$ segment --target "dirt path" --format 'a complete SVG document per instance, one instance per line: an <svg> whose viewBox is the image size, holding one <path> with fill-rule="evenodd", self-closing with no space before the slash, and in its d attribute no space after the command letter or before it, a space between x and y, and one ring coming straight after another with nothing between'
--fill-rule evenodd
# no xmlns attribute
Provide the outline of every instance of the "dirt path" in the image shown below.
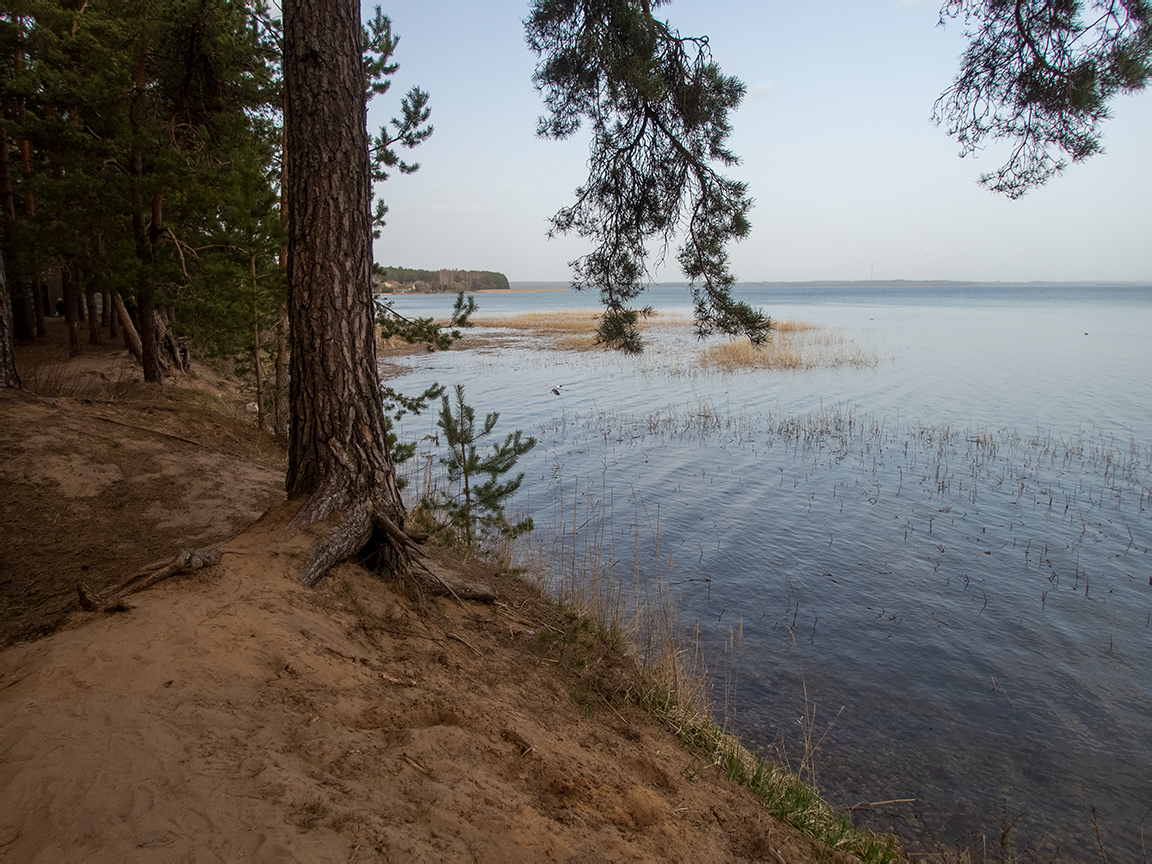
<svg viewBox="0 0 1152 864"><path fill-rule="evenodd" d="M0 646L52 632L75 607L75 582L83 580L99 590L158 558L168 557L183 546L206 546L229 538L283 497L282 455L258 437L250 424L200 407L189 391L174 388L125 400L40 399L9 390L0 391L0 508L0 604L6 611L0 618Z"/></svg>

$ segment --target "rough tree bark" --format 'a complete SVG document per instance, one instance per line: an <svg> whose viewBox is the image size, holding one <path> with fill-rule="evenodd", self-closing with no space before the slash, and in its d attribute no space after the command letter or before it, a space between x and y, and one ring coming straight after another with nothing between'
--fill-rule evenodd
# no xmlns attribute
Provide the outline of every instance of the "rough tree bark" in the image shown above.
<svg viewBox="0 0 1152 864"><path fill-rule="evenodd" d="M21 383L15 366L12 311L2 255L0 255L0 386L19 388Z"/></svg>
<svg viewBox="0 0 1152 864"><path fill-rule="evenodd" d="M299 582L312 585L337 563L359 551L375 538L387 566L401 572L408 570L410 542L403 533L405 514L386 441L381 390L376 371L375 327L371 310L371 254L370 177L358 0L286 0L284 7L284 59L286 92L287 200L290 213L288 251L289 324L291 345L288 495L308 498L289 528L291 532L334 515L334 524L300 570Z"/></svg>
<svg viewBox="0 0 1152 864"><path fill-rule="evenodd" d="M332 566L368 547L393 573L406 574L433 592L480 600L495 599L487 586L460 583L435 555L404 534L405 509L399 493L385 433L381 386L377 376L375 334L371 289L370 176L359 0L287 0L284 5L284 76L286 91L286 199L291 216L288 227L288 309L291 349L288 495L306 499L287 529L289 535L321 520L327 524L297 575L302 585L314 585Z"/></svg>
<svg viewBox="0 0 1152 864"><path fill-rule="evenodd" d="M486 601L496 599L488 587L460 582L442 556L417 544L403 532L405 512L395 479L384 426L382 393L376 370L375 322L372 314L370 180L359 0L285 0L283 7L286 148L285 197L292 214L288 234L288 314L291 348L288 495L303 502L285 532L290 536L315 523L325 523L297 578L311 586L335 564L369 547L396 573L406 573L433 592ZM150 584L193 563L212 564L211 549L185 554L130 579L112 596L93 597L80 586L81 600L95 609L106 608L143 583Z"/></svg>

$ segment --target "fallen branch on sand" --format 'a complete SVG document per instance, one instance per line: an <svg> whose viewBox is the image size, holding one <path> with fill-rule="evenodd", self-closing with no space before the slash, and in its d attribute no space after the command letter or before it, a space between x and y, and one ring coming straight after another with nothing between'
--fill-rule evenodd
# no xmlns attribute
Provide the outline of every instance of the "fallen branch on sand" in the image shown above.
<svg viewBox="0 0 1152 864"><path fill-rule="evenodd" d="M115 611L121 607L123 598L153 585L174 575L199 570L217 564L221 560L222 552L216 548L193 550L183 550L170 559L149 565L111 590L103 593L96 592L81 583L76 584L81 607L87 611Z"/></svg>

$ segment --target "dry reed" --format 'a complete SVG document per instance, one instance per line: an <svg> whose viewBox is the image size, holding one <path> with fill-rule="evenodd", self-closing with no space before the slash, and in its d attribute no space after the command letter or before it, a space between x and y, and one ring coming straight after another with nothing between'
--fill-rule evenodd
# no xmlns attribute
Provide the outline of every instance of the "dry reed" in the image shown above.
<svg viewBox="0 0 1152 864"><path fill-rule="evenodd" d="M474 326L480 327L527 332L544 340L541 347L563 350L586 351L601 347L596 340L596 327L602 312L596 310L567 310L527 312L505 317L492 316L473 319ZM670 313L653 312L647 317L641 317L639 324L641 330L659 327L690 326L691 320L686 316Z"/></svg>
<svg viewBox="0 0 1152 864"><path fill-rule="evenodd" d="M760 346L754 346L749 340L741 338L709 346L702 351L701 362L705 368L728 372L750 369L800 370L849 366L860 368L877 366L879 359L876 354L863 349L845 335L841 329L822 327L806 322L785 321L775 323L773 329L774 339Z"/></svg>
<svg viewBox="0 0 1152 864"><path fill-rule="evenodd" d="M681 375L700 369L729 372L750 369L800 370L846 366L871 367L878 364L879 359L875 353L864 350L837 328L826 327L805 321L786 320L773 322L772 340L757 348L744 338L702 346L699 351L679 352L672 358L661 358L661 370L664 374ZM527 312L505 317L492 316L475 319L475 326L528 334L540 340L538 347L574 351L591 351L602 347L596 340L596 326L601 313L597 310L569 310ZM639 321L641 330L656 331L662 329L687 333L694 325L691 317L683 314L655 312Z"/></svg>

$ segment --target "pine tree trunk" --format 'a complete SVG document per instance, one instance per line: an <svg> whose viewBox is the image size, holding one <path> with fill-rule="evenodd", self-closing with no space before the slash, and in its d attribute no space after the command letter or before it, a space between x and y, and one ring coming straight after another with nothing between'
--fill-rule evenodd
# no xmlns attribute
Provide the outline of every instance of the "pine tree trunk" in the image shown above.
<svg viewBox="0 0 1152 864"><path fill-rule="evenodd" d="M106 289L102 293L102 313L101 318L102 326L109 327L109 338L114 339L116 335L116 326L115 317L112 311L112 304L111 291Z"/></svg>
<svg viewBox="0 0 1152 864"><path fill-rule="evenodd" d="M34 295L29 293L26 281L21 278L21 268L15 265L22 263L18 257L15 240L16 213L9 154L10 149L4 119L7 108L6 104L0 100L0 208L3 212L4 252L11 280L8 284L9 327L14 329L16 338L23 341L30 341L38 334L43 336L43 325L36 329Z"/></svg>
<svg viewBox="0 0 1152 864"><path fill-rule="evenodd" d="M36 332L37 338L42 338L46 337L45 315L50 313L45 312L48 303L46 289L41 283L39 274L33 274L32 281L32 291L34 298L34 315Z"/></svg>
<svg viewBox="0 0 1152 864"><path fill-rule="evenodd" d="M131 160L132 184L132 219L136 253L141 265L137 283L137 315L141 348L141 362L146 382L161 383L163 379L155 321L154 290L151 279L155 254L154 243L161 230L162 196L158 193L154 194L151 202L152 220L150 225L146 224L145 200L143 187L144 181L143 143L140 128L140 114L144 111L143 100L147 87L147 67L149 47L148 21L146 11L142 9L140 34L129 118L134 139Z"/></svg>
<svg viewBox="0 0 1152 864"><path fill-rule="evenodd" d="M99 314L97 302L97 295L92 290L86 291L86 297L88 313L88 324L89 344L96 345L102 344Z"/></svg>
<svg viewBox="0 0 1152 864"><path fill-rule="evenodd" d="M141 349L141 362L146 382L161 383L163 379L163 368L159 352L159 342L156 324L156 311L154 303L154 291L151 279L152 264L154 260L153 248L145 222L145 218L141 200L138 199L134 208L133 219L137 255L141 263L137 284L137 316Z"/></svg>
<svg viewBox="0 0 1152 864"><path fill-rule="evenodd" d="M258 428L263 433L265 426L265 417L263 375L261 359L258 298L259 300L256 261L256 252L249 250L250 273L252 292L252 352L255 380Z"/></svg>
<svg viewBox="0 0 1152 864"><path fill-rule="evenodd" d="M276 345L274 389L275 387L275 404L274 411L275 435L280 438L285 437L288 420L288 374L287 370L288 356L288 327L287 308L286 304L281 304L278 308L276 331L277 340Z"/></svg>
<svg viewBox="0 0 1152 864"><path fill-rule="evenodd" d="M70 356L76 357L83 354L83 349L79 338L78 327L78 318L80 306L77 292L75 286L71 266L63 266L62 271L62 290L65 318L69 339Z"/></svg>
<svg viewBox="0 0 1152 864"><path fill-rule="evenodd" d="M21 384L15 364L12 313L8 288L4 267L3 256L0 254L0 386L7 388L12 387L19 388Z"/></svg>
<svg viewBox="0 0 1152 864"><path fill-rule="evenodd" d="M312 585L334 564L362 549L375 535L387 562L397 571L407 567L402 533L405 511L396 484L384 430L382 398L377 372L371 290L371 240L368 148L359 0L287 0L284 5L284 60L286 92L287 198L289 212L288 307L291 341L288 494L309 497L293 524L296 529L341 512L342 521L319 545L300 573L300 582Z"/></svg>

